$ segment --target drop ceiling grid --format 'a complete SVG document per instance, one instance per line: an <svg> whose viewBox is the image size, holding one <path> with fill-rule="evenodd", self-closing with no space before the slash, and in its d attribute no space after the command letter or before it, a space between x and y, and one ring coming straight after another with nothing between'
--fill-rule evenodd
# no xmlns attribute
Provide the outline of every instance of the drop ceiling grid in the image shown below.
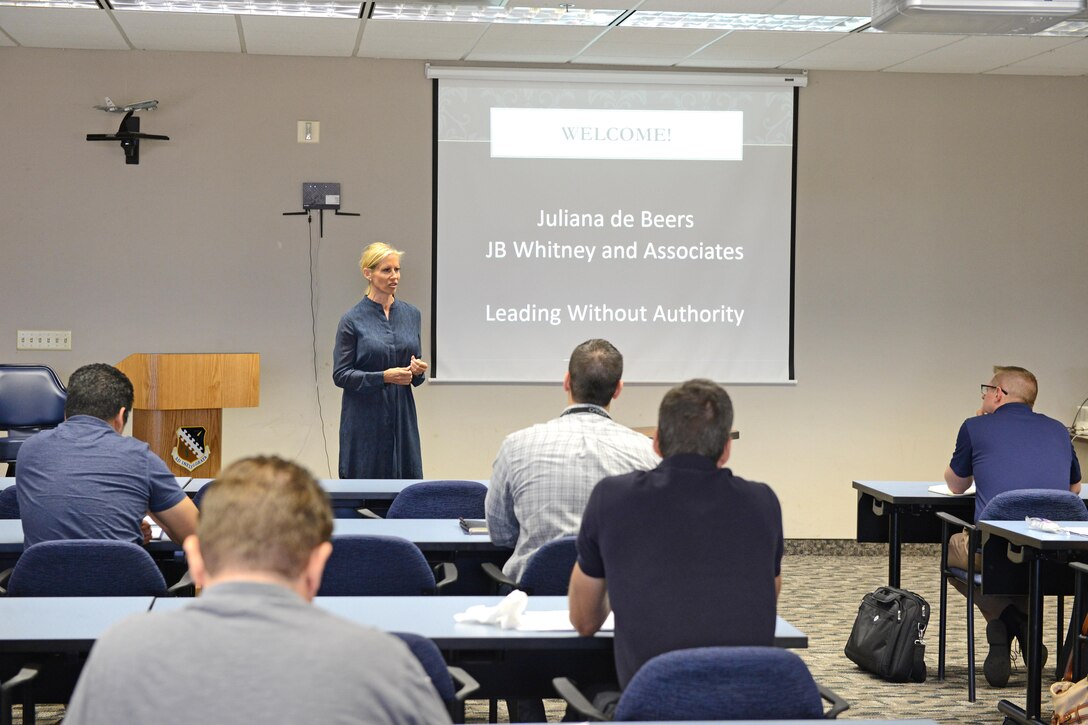
<svg viewBox="0 0 1088 725"><path fill-rule="evenodd" d="M51 8L36 7L0 7L0 26L21 45L29 47L109 50L129 50L128 46L107 13L98 9Z"/></svg>
<svg viewBox="0 0 1088 725"><path fill-rule="evenodd" d="M240 53L241 45L235 15L211 15L180 13L125 11L114 11L114 16L134 46L143 50L217 52Z"/></svg>

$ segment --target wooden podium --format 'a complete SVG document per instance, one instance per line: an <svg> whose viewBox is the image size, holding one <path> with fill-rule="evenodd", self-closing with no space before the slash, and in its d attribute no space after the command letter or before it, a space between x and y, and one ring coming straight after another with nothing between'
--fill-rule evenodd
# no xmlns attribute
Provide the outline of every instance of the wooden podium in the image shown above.
<svg viewBox="0 0 1088 725"><path fill-rule="evenodd" d="M129 377L134 387L132 437L145 441L176 475L210 478L218 474L221 465L222 409L228 407L253 407L259 405L259 353L208 353L204 354L132 354L115 366Z"/></svg>

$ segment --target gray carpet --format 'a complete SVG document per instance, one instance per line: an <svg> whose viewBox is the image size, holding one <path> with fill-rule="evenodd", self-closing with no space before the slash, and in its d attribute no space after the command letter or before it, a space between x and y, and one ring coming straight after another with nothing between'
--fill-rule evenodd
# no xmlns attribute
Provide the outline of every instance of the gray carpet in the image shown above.
<svg viewBox="0 0 1088 725"><path fill-rule="evenodd" d="M950 590L947 680L938 683L936 673L939 592L936 546L905 546L902 570L902 586L923 595L932 607L926 659L930 677L924 684L889 684L856 668L842 653L862 595L887 582L886 547L843 542L841 546L789 542L783 565L783 589L778 612L809 636L809 649L797 651L807 663L817 681L837 692L851 703L851 708L839 719L882 718L931 718L942 723L1000 723L1002 719L995 706L1000 698L1023 706L1026 677L1022 664L1015 664L1008 688L989 688L981 674L981 663L987 650L983 627L977 623L976 648L979 668L976 703L968 703L964 598ZM1044 628L1044 640L1054 653L1056 601L1049 599ZM467 723L487 722L487 701L473 700L468 702ZM62 707L38 707L39 723L56 723L62 715ZM1049 719L1048 691L1054 673L1052 665L1044 673L1043 719ZM549 721L559 721L564 710L562 701L547 701ZM506 722L505 708L500 704L500 722ZM850 555L830 554L826 551L850 551ZM1073 604L1070 598L1066 605L1067 613Z"/></svg>

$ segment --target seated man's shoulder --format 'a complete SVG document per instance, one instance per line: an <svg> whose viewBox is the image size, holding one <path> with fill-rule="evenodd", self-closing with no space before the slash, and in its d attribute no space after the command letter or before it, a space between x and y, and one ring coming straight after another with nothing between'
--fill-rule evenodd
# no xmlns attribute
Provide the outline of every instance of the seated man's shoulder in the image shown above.
<svg viewBox="0 0 1088 725"><path fill-rule="evenodd" d="M58 430L54 428L41 431L31 436L20 445L19 452L19 456L25 459L28 455L33 456L39 450L46 450L53 445L55 437L58 435Z"/></svg>
<svg viewBox="0 0 1088 725"><path fill-rule="evenodd" d="M502 445L503 449L517 449L528 445L532 445L547 439L557 437L563 433L561 419L557 418L529 426L509 433L505 438Z"/></svg>
<svg viewBox="0 0 1088 725"><path fill-rule="evenodd" d="M95 655L100 660L108 660L115 659L120 662L132 662L131 655L141 653L154 654L178 639L187 639L193 635L190 627L176 611L167 613L141 613L131 615L121 620L108 629L95 643ZM110 667L117 666L111 662Z"/></svg>
<svg viewBox="0 0 1088 725"><path fill-rule="evenodd" d="M767 483L756 481L733 475L731 480L737 489L756 499L778 502L778 498L772 487Z"/></svg>

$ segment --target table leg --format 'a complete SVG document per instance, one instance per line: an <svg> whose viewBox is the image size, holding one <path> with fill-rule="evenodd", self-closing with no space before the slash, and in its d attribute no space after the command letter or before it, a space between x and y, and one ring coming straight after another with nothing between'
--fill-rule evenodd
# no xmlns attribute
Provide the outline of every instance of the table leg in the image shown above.
<svg viewBox="0 0 1088 725"><path fill-rule="evenodd" d="M889 554L888 558L889 566L889 586L898 588L900 584L901 566L901 550L899 518L898 506L890 504L885 504L889 517Z"/></svg>
<svg viewBox="0 0 1088 725"><path fill-rule="evenodd" d="M1039 719L1041 711L1041 683L1042 601L1041 576L1041 562L1039 556L1032 556L1029 566L1029 601L1028 624L1029 632L1028 643L1029 650L1026 654L1027 668L1027 689L1025 703L1028 718Z"/></svg>

